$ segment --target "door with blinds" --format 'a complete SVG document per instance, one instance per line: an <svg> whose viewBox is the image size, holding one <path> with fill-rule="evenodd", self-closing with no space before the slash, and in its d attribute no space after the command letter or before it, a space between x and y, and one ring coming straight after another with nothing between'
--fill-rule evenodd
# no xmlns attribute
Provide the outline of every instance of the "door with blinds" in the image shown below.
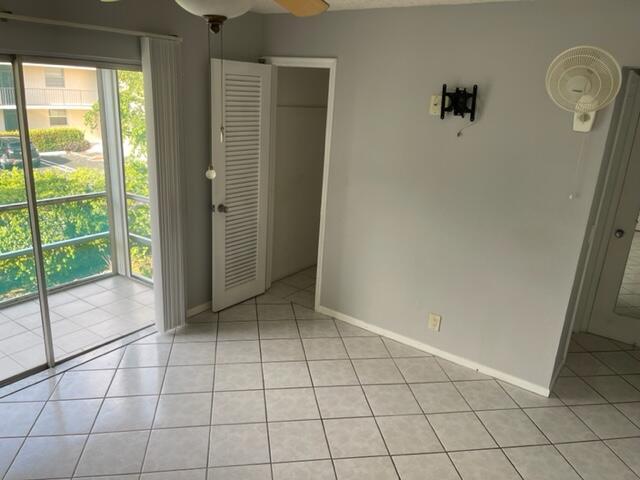
<svg viewBox="0 0 640 480"><path fill-rule="evenodd" d="M214 60L212 62L212 122L213 164L218 176L212 181L213 271L212 310L218 311L263 293L265 289L266 277L268 177L269 159L271 75L271 67L263 64Z"/></svg>

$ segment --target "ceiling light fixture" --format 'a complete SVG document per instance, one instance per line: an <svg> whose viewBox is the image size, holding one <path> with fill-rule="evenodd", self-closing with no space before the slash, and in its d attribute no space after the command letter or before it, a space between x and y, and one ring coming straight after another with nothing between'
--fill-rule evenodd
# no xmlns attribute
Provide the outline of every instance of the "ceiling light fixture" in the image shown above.
<svg viewBox="0 0 640 480"><path fill-rule="evenodd" d="M228 19L238 17L249 11L254 6L255 0L176 0L176 3L188 12L194 15L202 17L207 21L212 32L218 33L223 23Z"/></svg>

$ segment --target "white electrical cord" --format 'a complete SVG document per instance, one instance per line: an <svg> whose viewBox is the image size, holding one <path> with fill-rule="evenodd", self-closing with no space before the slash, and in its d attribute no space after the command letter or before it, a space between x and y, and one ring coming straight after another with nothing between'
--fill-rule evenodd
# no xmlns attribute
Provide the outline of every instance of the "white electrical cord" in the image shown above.
<svg viewBox="0 0 640 480"><path fill-rule="evenodd" d="M579 152L576 161L573 177L573 187L569 197L570 200L575 200L579 198L580 194L580 188L582 173L582 169L584 162L584 153L585 147L587 140L588 135L583 133L583 137L580 146Z"/></svg>

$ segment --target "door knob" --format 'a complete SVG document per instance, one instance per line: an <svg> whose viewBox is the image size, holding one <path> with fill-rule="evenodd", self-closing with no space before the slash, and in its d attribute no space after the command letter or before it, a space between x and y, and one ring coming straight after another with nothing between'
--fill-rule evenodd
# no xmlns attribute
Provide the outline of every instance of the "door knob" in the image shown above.
<svg viewBox="0 0 640 480"><path fill-rule="evenodd" d="M223 204L219 204L217 210L221 213L227 213L228 211L228 207Z"/></svg>
<svg viewBox="0 0 640 480"><path fill-rule="evenodd" d="M617 229L614 233L614 236L619 239L625 236L625 231L621 229Z"/></svg>

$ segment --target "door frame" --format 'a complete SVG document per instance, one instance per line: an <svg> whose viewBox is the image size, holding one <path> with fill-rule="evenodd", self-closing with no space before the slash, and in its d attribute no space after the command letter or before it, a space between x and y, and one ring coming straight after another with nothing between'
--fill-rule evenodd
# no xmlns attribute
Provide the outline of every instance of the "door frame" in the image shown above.
<svg viewBox="0 0 640 480"><path fill-rule="evenodd" d="M329 70L329 78L326 121L321 202L315 295L315 310L319 309L322 287L322 269L324 253L324 246L326 231L326 214L328 195L328 183L330 167L332 134L335 102L335 93L337 62L337 58L325 57L299 57L263 56L260 61L275 67L317 68ZM277 126L276 119L278 74L275 68L273 73L272 84L271 131L269 180L268 187L268 214L266 283L267 289L272 284L271 279L273 247L274 207L276 142Z"/></svg>
<svg viewBox="0 0 640 480"><path fill-rule="evenodd" d="M629 159L619 154L616 148L621 142L628 141L629 137L635 134L636 124L629 125L626 121L633 111L624 108L627 95L626 89L630 72L640 73L640 68L624 67L621 93L616 100L605 148L602 164L583 244L583 250L580 257L573 290L567 313L567 323L565 327L565 344L560 346L563 360L568 351L571 332L585 331L589 328L594 307L601 273L604 267L609 242L626 174L626 169Z"/></svg>

